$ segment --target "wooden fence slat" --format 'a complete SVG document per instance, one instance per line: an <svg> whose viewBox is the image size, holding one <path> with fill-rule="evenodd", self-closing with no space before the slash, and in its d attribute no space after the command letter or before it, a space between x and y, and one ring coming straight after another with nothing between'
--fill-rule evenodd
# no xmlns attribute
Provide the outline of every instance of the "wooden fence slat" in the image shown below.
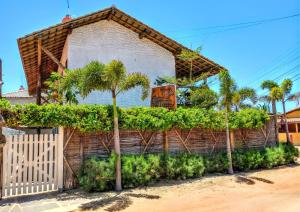
<svg viewBox="0 0 300 212"><path fill-rule="evenodd" d="M8 147L10 143L10 136L7 136L6 138L7 142L5 146L4 144L3 151L3 165L2 172L3 170L2 175L2 196L5 196L6 195L7 185L7 174L9 173L8 170L8 164L11 164L7 162L8 160L8 149L9 149Z"/></svg>
<svg viewBox="0 0 300 212"><path fill-rule="evenodd" d="M16 193L19 195L21 194L22 186L22 180L23 164L23 151L24 139L24 135L19 135L17 140L18 146L17 162L17 175L18 173L17 180L17 189Z"/></svg>
<svg viewBox="0 0 300 212"><path fill-rule="evenodd" d="M54 183L55 181L54 186L56 190L58 187L58 175L57 177L58 173L57 175L58 171L58 165L57 167L58 161L57 153L58 141L58 136L56 133L55 138L55 144L53 153L54 155L54 174L55 178ZM62 162L63 164L63 161Z"/></svg>
<svg viewBox="0 0 300 212"><path fill-rule="evenodd" d="M38 139L39 141L39 136L40 135L36 134L34 136L34 149L33 147L34 152L34 156L33 161L34 159L33 172L33 192L38 192L37 188L38 172L38 150L39 144Z"/></svg>
<svg viewBox="0 0 300 212"><path fill-rule="evenodd" d="M7 170L7 176L6 174L7 180L6 179L7 185L7 195L11 195L12 194L11 192L11 188L12 178L11 178L13 170L13 152L12 154L13 148L13 143L12 141L13 137L11 136L9 136L8 143L8 153L7 166L6 164Z"/></svg>
<svg viewBox="0 0 300 212"><path fill-rule="evenodd" d="M40 134L39 143L39 149L38 164L39 164L38 169L38 191L41 192L42 190L42 186L43 180L42 182L43 170L43 151L44 139L44 135Z"/></svg>
<svg viewBox="0 0 300 212"><path fill-rule="evenodd" d="M28 181L28 161L29 163L28 156L29 156L28 153L28 144L29 146L28 134L27 134L25 135L24 136L24 168L23 172L24 170L23 177L23 194L27 193Z"/></svg>
<svg viewBox="0 0 300 212"><path fill-rule="evenodd" d="M32 193L33 191L33 151L34 143L33 136L31 133L28 137L29 153L28 172L28 193Z"/></svg>
<svg viewBox="0 0 300 212"><path fill-rule="evenodd" d="M12 194L15 195L16 195L16 184L17 168L17 164L18 166L17 162L18 146L18 136L13 136L13 153L12 151L13 157L13 165L12 180L13 178L12 187Z"/></svg>
<svg viewBox="0 0 300 212"><path fill-rule="evenodd" d="M52 190L53 188L53 163L54 165L53 156L53 145L54 147L53 143L55 142L55 136L52 135L54 134L50 134L49 151L49 160L48 165L49 169L47 170L49 170L48 174L49 180L49 190Z"/></svg>
<svg viewBox="0 0 300 212"><path fill-rule="evenodd" d="M46 191L49 189L47 188L48 178L47 180L48 176L47 166L48 160L48 147L49 139L48 141L49 137L48 134L46 134L44 135L43 146L43 155L42 153L43 161L42 166L43 170L42 174L43 186L42 191Z"/></svg>

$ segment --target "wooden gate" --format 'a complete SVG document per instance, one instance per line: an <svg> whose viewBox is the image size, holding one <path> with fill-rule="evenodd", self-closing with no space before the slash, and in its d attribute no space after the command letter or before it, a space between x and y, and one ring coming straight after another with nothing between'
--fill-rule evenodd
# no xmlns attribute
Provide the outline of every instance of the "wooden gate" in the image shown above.
<svg viewBox="0 0 300 212"><path fill-rule="evenodd" d="M24 135L14 135L6 136L6 143L3 148L2 196L3 197L7 197L40 193L45 192L54 191L62 188L63 158L62 146L64 142L59 138L63 138L58 134L29 134Z"/></svg>

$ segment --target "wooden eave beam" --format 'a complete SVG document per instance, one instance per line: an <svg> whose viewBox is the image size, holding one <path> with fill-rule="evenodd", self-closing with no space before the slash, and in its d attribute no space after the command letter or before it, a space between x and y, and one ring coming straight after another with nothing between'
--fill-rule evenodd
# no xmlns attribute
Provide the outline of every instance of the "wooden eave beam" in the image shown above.
<svg viewBox="0 0 300 212"><path fill-rule="evenodd" d="M46 55L55 63L61 68L64 69L66 69L66 67L53 55L50 51L45 48L46 47L41 46L41 48Z"/></svg>
<svg viewBox="0 0 300 212"><path fill-rule="evenodd" d="M42 84L41 86L42 76L42 42L41 38L38 38L37 53L37 58L38 68L37 75L37 79L36 96L37 94L36 100L36 104L40 105L41 103L41 88Z"/></svg>

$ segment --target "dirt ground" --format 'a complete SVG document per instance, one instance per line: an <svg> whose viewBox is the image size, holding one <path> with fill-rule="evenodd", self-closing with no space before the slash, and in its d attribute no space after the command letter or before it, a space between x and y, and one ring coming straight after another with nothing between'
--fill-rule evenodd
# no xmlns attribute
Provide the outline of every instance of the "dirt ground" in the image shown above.
<svg viewBox="0 0 300 212"><path fill-rule="evenodd" d="M252 211L267 212L271 211L300 212L300 165L268 170L239 174L232 176L216 176L206 177L200 180L187 181L175 184L169 183L162 183L150 188L136 189L116 196L106 207L101 200L99 209L96 201L91 204L82 205L78 211L83 211L93 209L100 211L115 211L117 210L143 212L150 211L176 211L180 212L185 211L240 211Z"/></svg>
<svg viewBox="0 0 300 212"><path fill-rule="evenodd" d="M208 176L201 179L186 181L181 181L163 182L144 188L140 188L129 190L125 190L121 193L109 192L105 192L88 194L78 190L61 193L52 195L48 195L44 197L19 199L11 201L0 201L0 211L87 211L127 211L144 212L153 211L157 212L164 211L201 211L244 212L267 212L271 211L300 212L300 164L290 166L277 168L275 169L251 172L232 175Z"/></svg>

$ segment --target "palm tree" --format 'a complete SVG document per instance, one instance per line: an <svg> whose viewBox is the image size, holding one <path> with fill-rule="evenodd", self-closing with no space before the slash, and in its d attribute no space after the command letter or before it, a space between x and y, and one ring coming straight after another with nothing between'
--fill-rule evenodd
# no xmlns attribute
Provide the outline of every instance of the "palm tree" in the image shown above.
<svg viewBox="0 0 300 212"><path fill-rule="evenodd" d="M232 100L233 106L234 106L236 111L238 111L241 109L252 107L257 103L257 95L255 90L251 88L245 87L243 88L237 89L234 91Z"/></svg>
<svg viewBox="0 0 300 212"><path fill-rule="evenodd" d="M232 158L231 153L230 135L229 126L228 116L230 111L231 111L233 96L236 89L236 86L234 81L231 77L228 72L224 70L219 73L220 87L221 105L225 108L225 112L226 132L226 143L227 157L229 162L228 173L233 174Z"/></svg>
<svg viewBox="0 0 300 212"><path fill-rule="evenodd" d="M118 191L122 190L121 181L121 157L120 144L118 120L117 101L117 95L128 90L138 86L142 87L142 99L144 100L148 95L150 87L150 82L148 77L140 73L136 73L126 74L126 69L121 61L114 60L109 63L105 65L100 63L96 61L93 61L82 68L68 71L66 76L63 81L64 88L68 88L72 87L78 90L80 94L83 98L90 94L91 92L96 90L101 91L110 91L112 96L113 103L114 131L114 149L116 156L116 190Z"/></svg>
<svg viewBox="0 0 300 212"><path fill-rule="evenodd" d="M290 143L289 131L288 126L286 114L286 108L285 106L286 98L290 93L293 85L292 80L288 79L286 79L281 83L280 88L273 88L272 93L274 94L272 95L277 95L279 99L281 97L282 106L283 110L283 112L285 123L285 127L286 137L287 143Z"/></svg>
<svg viewBox="0 0 300 212"><path fill-rule="evenodd" d="M288 101L296 101L298 105L299 104L300 92L299 92L292 94L291 95L291 91L293 86L293 81L290 79L287 79L283 80L280 86L281 92L281 100L283 109L283 113L285 121L285 127L287 143L290 143L290 139L289 134L288 124L287 120L285 103Z"/></svg>
<svg viewBox="0 0 300 212"><path fill-rule="evenodd" d="M273 114L275 114L275 118L276 132L277 134L277 119L276 112L277 114L276 107L276 101L281 101L283 110L283 115L285 122L285 127L286 137L287 143L290 143L289 131L288 126L286 114L286 108L285 103L288 101L296 101L298 105L299 104L300 92L299 92L292 94L291 93L293 82L291 79L286 79L281 82L280 87L276 82L269 80L264 81L261 86L263 89L265 88L269 89L269 94L267 98L268 99L272 101Z"/></svg>
<svg viewBox="0 0 300 212"><path fill-rule="evenodd" d="M270 92L269 93L268 95L261 98L267 100L269 102L271 102L272 108L272 112L274 116L274 120L275 134L277 145L278 143L278 137L277 120L277 116L276 101L278 101L279 100L275 94L274 92L272 96L272 89L277 87L277 88L279 87L277 83L274 81L270 80L266 80L261 83L261 87L262 89L266 89Z"/></svg>

